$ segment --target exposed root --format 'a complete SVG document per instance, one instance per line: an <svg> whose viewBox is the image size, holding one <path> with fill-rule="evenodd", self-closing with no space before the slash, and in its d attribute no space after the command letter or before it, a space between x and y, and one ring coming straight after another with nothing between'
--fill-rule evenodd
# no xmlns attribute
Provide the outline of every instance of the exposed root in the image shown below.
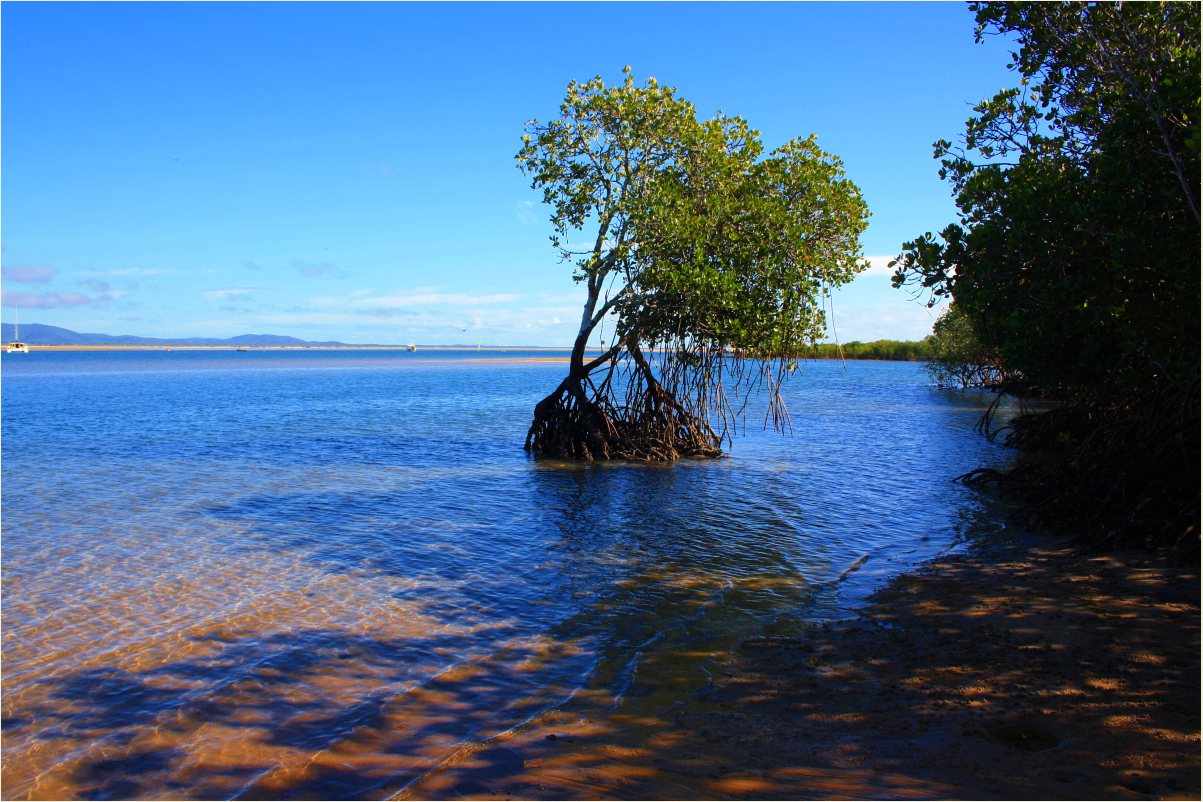
<svg viewBox="0 0 1203 802"><path fill-rule="evenodd" d="M590 363L578 361L559 387L536 406L534 418L526 439L526 449L539 456L578 460L672 461L685 457L720 457L724 434L715 432L708 421L709 395L697 394L679 396L661 382L666 375L673 389L688 389L690 385L680 379L677 362L669 357L656 371L636 344L630 340ZM605 378L596 383L590 374L595 369ZM622 403L615 399L621 393Z"/></svg>
<svg viewBox="0 0 1203 802"><path fill-rule="evenodd" d="M538 404L525 446L536 455L575 460L616 460L669 461L692 456L716 457L721 455L721 439L707 424L682 407L662 387L646 387L636 406L612 407L604 400L594 401L576 387L561 388Z"/></svg>
<svg viewBox="0 0 1203 802"><path fill-rule="evenodd" d="M723 442L731 437L731 425L740 423L749 398L758 393L767 401L765 425L784 431L791 425L780 392L784 377L795 368L796 359L743 352L717 341L693 337L653 340L640 345L635 334L628 332L608 351L588 362L584 357L585 340L578 338L570 364L569 377L537 405L524 447L538 456L577 460L671 461L686 457L721 457ZM738 406L733 406L726 395L731 390Z"/></svg>
<svg viewBox="0 0 1203 802"><path fill-rule="evenodd" d="M1068 404L1045 413L1022 415L992 435L1006 431L1006 444L1021 448L1070 451L1065 459L1041 465L1024 465L1006 473L982 467L957 478L966 485L996 485L1006 494L1027 504L1015 517L1024 525L1074 533L1090 549L1171 546L1178 561L1195 561L1199 551L1200 482L1200 410L1199 379L1197 375L1186 386L1166 383L1152 391L1088 403Z"/></svg>

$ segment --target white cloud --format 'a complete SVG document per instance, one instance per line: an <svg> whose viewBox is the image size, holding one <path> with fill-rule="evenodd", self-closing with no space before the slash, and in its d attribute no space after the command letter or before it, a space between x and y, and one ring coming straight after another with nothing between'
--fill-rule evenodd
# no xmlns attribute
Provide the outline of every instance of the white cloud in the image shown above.
<svg viewBox="0 0 1203 802"><path fill-rule="evenodd" d="M562 316L574 314L576 310L553 307L531 307L511 309L476 309L416 310L387 307L371 307L346 311L298 311L256 316L255 320L279 326L336 327L362 329L372 320L389 321L388 326L402 326L407 330L416 331L421 330L443 332L452 337L466 329L490 336L503 336L508 333L545 332L564 326Z"/></svg>
<svg viewBox="0 0 1203 802"><path fill-rule="evenodd" d="M346 278L349 274L338 268L332 263L328 262L314 263L310 263L297 259L293 259L288 265L297 271L300 276L307 277L312 277L322 275L329 275L339 278Z"/></svg>
<svg viewBox="0 0 1203 802"><path fill-rule="evenodd" d="M571 308L553 307L525 307L517 309L502 309L486 310L466 309L461 312L471 317L470 327L475 330L502 332L534 332L547 330L564 325L561 315L571 320L571 315L575 314L577 310Z"/></svg>
<svg viewBox="0 0 1203 802"><path fill-rule="evenodd" d="M204 296L211 299L224 299L245 298L255 291L259 288L234 288L230 289L221 289L202 292Z"/></svg>
<svg viewBox="0 0 1203 802"><path fill-rule="evenodd" d="M7 306L44 309L88 305L94 303L94 299L86 294L57 292L45 293L29 293L4 290L0 299L0 304ZM95 301L106 301L111 299L102 296Z"/></svg>
<svg viewBox="0 0 1203 802"><path fill-rule="evenodd" d="M874 255L863 257L870 263L870 267L866 270L858 275L875 275L892 276L894 272L893 268L888 267L889 262L897 258L897 255L880 256Z"/></svg>
<svg viewBox="0 0 1203 802"><path fill-rule="evenodd" d="M530 225L537 222L537 217L533 210L533 202L529 200L516 201L515 214L522 225Z"/></svg>
<svg viewBox="0 0 1203 802"><path fill-rule="evenodd" d="M25 283L49 283L59 271L51 265L39 264L37 265L6 265L0 268L0 273L4 280Z"/></svg>
<svg viewBox="0 0 1203 802"><path fill-rule="evenodd" d="M840 342L859 341L866 342L881 339L904 340L920 340L932 333L932 326L943 308L939 306L929 309L920 303L906 302L868 305L842 309L837 303L835 310L835 331ZM832 339L831 312L828 316L828 338Z"/></svg>
<svg viewBox="0 0 1203 802"><path fill-rule="evenodd" d="M557 294L558 295L546 294L541 294L536 296L539 300L550 303L560 303L575 304L578 308L582 308L587 298L586 293L581 292L579 293Z"/></svg>
<svg viewBox="0 0 1203 802"><path fill-rule="evenodd" d="M255 320L279 326L301 326L309 328L322 326L363 327L368 318L364 314L352 312L303 312L301 313L281 313L256 316ZM416 315L412 318L407 317L405 321L407 326L412 322L420 322L426 324L433 322L425 316Z"/></svg>
<svg viewBox="0 0 1203 802"><path fill-rule="evenodd" d="M189 271L181 270L128 268L126 269L101 271L80 271L82 275L104 276L137 274L142 275L188 275Z"/></svg>
<svg viewBox="0 0 1203 802"><path fill-rule="evenodd" d="M391 307L429 305L457 305L507 303L519 300L525 296L514 294L500 294L476 296L460 293L414 292L415 293L368 298L361 298L350 303L354 306Z"/></svg>

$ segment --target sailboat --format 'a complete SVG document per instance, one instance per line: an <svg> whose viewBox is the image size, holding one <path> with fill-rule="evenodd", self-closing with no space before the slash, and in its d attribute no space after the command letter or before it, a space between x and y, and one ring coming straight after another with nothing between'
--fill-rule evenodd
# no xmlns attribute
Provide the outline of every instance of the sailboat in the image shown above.
<svg viewBox="0 0 1203 802"><path fill-rule="evenodd" d="M19 317L17 307L14 306L14 314L15 318L14 327L14 336L13 341L8 344L6 349L8 353L20 352L21 353L29 353L28 345L19 341Z"/></svg>

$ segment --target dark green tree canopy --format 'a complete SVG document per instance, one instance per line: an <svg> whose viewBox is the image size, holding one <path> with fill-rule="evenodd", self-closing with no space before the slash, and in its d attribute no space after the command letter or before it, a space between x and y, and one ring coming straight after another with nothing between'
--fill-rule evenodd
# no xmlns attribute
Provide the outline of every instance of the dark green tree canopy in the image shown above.
<svg viewBox="0 0 1203 802"><path fill-rule="evenodd" d="M1066 529L1094 547L1135 543L1171 545L1183 560L1197 564L1199 539L1199 444L1200 220L1199 215L1200 7L1198 3L987 2L970 4L977 17L977 35L1013 34L1021 45L1012 58L1020 85L977 105L958 146L941 139L934 147L955 193L961 218L935 238L929 233L903 246L893 283L929 290L933 302L950 296L977 344L998 359L1009 392L1044 392L1062 402L1051 410L1017 416L1000 429L991 429L989 411L979 426L1018 447L1072 449L1066 461L1022 466L1005 475L984 467L963 477L967 482L997 481L1023 501L1025 524Z"/></svg>
<svg viewBox="0 0 1203 802"><path fill-rule="evenodd" d="M895 286L917 285L931 292L933 302L952 295L981 340L1036 385L1084 390L1112 385L1133 387L1167 372L1185 381L1198 366L1199 298L1199 3L975 3L978 38L991 33L1017 34L1021 48L1012 56L1022 84L977 105L959 147L943 139L935 144L943 175L953 185L961 221L905 245L896 265Z"/></svg>
<svg viewBox="0 0 1203 802"><path fill-rule="evenodd" d="M627 67L622 85L608 87L599 79L570 84L558 118L547 122L529 121L517 161L552 210L553 243L588 291L567 384L556 392L575 420L549 428L544 448L539 410L528 443L538 451L569 456L661 455L714 452L723 436L709 427L709 415L716 411L725 423L732 410L725 390L745 391L758 381L775 388L786 360L801 352L825 332L823 297L862 268L858 240L869 216L858 189L844 177L841 162L818 148L813 137L790 142L766 155L757 133L742 119L721 114L700 121L693 106L653 79L637 87ZM664 435L651 450L620 444L650 430L634 408L651 396L673 411L658 426L693 431L686 437ZM620 370L628 360L635 362L640 398L629 395L626 405L613 404L610 380L595 386L588 377L595 369ZM596 359L584 360L590 334L608 314L615 322L612 345ZM582 427L600 433L591 447L569 431ZM770 388L771 408L778 409L779 396ZM658 367L651 367L644 352L657 355ZM591 245L574 249L575 239L584 237Z"/></svg>

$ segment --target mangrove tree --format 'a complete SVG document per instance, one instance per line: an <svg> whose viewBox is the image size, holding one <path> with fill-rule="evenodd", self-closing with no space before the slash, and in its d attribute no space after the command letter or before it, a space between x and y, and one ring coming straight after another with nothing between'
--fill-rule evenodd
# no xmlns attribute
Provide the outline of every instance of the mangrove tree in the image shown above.
<svg viewBox="0 0 1203 802"><path fill-rule="evenodd" d="M766 422L783 426L787 418L779 390L795 359L825 334L824 299L864 267L857 240L869 217L858 188L845 177L840 160L818 148L815 137L795 139L766 154L757 132L743 119L722 114L700 121L694 106L651 77L639 87L627 67L621 85L607 87L600 78L570 84L556 120L528 122L517 162L551 209L552 243L587 292L566 378L536 408L525 446L535 454L574 459L672 460L685 456L716 456L754 393L766 401ZM589 341L605 320L610 322L609 341L592 354Z"/></svg>
<svg viewBox="0 0 1203 802"><path fill-rule="evenodd" d="M935 153L955 194L961 218L935 238L930 233L904 245L893 283L930 289L933 302L952 297L979 344L998 357L1012 390L1060 397L1061 407L1014 421L1006 430L1011 444L1071 451L1067 459L1002 477L988 470L972 477L1006 480L1030 503L1028 521L1074 530L1093 545L1174 544L1183 554L1197 549L1199 506L1200 219L1198 206L1200 137L1199 3L990 2L970 4L977 17L977 36L1006 35L1019 44L1010 65L1019 75L1018 85L978 104L959 143L938 140Z"/></svg>

